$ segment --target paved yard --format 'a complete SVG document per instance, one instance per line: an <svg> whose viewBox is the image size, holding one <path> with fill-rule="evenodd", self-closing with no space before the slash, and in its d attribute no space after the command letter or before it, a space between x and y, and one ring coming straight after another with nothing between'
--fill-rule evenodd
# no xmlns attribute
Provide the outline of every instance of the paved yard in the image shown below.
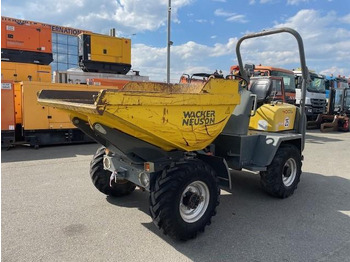
<svg viewBox="0 0 350 262"><path fill-rule="evenodd" d="M317 130L307 133L306 147L304 153L303 174L298 188L293 196L284 200L276 199L267 195L260 189L259 176L249 173L232 173L233 181L232 192L222 191L221 203L210 227L194 240L185 242L175 242L163 235L153 224L148 214L148 193L137 190L129 196L121 198L106 197L94 188L89 177L89 163L98 146L94 144L68 146L46 147L35 150L31 148L19 147L1 153L2 215L2 261L174 261L316 261L350 261L350 133L337 132L322 134Z"/></svg>

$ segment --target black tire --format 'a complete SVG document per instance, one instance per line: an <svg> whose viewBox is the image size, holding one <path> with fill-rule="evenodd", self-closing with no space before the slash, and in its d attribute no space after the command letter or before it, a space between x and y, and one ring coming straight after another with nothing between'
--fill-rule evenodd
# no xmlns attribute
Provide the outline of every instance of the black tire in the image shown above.
<svg viewBox="0 0 350 262"><path fill-rule="evenodd" d="M103 157L105 154L105 148L101 146L97 151L92 160L90 164L90 175L93 183L96 188L101 192L107 195L117 197L127 195L131 193L135 190L135 184L129 181L125 180L121 180L116 183L112 180L112 187L110 187L110 180L111 172L107 170L104 170L103 165Z"/></svg>
<svg viewBox="0 0 350 262"><path fill-rule="evenodd" d="M261 180L261 185L264 190L271 195L276 197L283 198L288 197L294 193L300 180L302 162L300 152L295 146L291 145L281 145L276 154L271 164L268 166L267 171L260 172Z"/></svg>
<svg viewBox="0 0 350 262"><path fill-rule="evenodd" d="M162 229L163 233L177 240L185 240L195 238L198 232L203 232L205 227L211 223L211 219L216 213L216 208L219 204L219 200L220 190L218 186L216 174L212 168L200 160L189 160L182 163L177 163L168 169L165 169L156 179L154 187L150 194L150 214L158 228ZM185 195L185 190L188 190Z"/></svg>

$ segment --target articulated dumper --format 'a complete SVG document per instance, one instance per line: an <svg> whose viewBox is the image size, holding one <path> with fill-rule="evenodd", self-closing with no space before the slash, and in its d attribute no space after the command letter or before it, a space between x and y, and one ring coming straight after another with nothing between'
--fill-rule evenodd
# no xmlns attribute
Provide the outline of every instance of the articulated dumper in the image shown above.
<svg viewBox="0 0 350 262"><path fill-rule="evenodd" d="M303 104L300 109L280 101L264 102L267 90L260 90L256 95L246 89L250 80L242 69L240 75L221 78L209 77L209 81L180 84L169 84L149 82L129 82L121 90L102 90L98 92L82 92L55 90L42 90L37 98L40 104L62 109L69 113L72 123L103 146L97 150L90 164L90 173L94 186L104 194L117 197L132 193L137 186L149 192L150 215L157 226L174 239L185 240L195 237L198 232L204 231L205 226L209 225L219 203L220 187L231 188L230 169L260 172L262 188L270 194L280 198L285 198L293 194L300 180L305 136L305 116ZM286 32L292 34L298 42L302 69L304 94L308 72L306 66L302 39L297 32L289 28L281 28L243 36L237 43L236 50L239 67L244 69L240 52L240 44L246 39ZM254 115L255 129L249 130L250 120Z"/></svg>

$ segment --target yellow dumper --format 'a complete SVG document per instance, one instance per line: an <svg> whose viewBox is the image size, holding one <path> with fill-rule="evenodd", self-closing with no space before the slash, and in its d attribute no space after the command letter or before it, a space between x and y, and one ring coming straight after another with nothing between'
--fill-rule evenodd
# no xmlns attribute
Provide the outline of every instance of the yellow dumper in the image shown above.
<svg viewBox="0 0 350 262"><path fill-rule="evenodd" d="M73 124L103 146L97 150L90 164L90 174L94 185L102 193L116 197L132 193L136 186L150 192L150 213L155 224L174 239L186 240L194 237L208 225L215 214L219 203L220 187L231 188L230 168L238 170L245 169L260 172L262 188L271 195L281 198L289 197L297 187L300 179L302 155L305 132L304 105L299 109L288 104L267 102L268 92L263 88L257 95L245 89L250 84L246 73L243 69L240 75L217 78L213 74L206 82L195 82L188 84L172 84L136 82L129 83L119 90L102 90L98 92L84 92L57 90L41 90L38 99L40 104L64 110L68 113ZM284 32L292 34L298 42L303 73L303 93L305 97L307 71L302 41L299 34L290 28L283 28L245 36L238 41L236 49L239 67L244 69L240 53L240 44L245 39Z"/></svg>

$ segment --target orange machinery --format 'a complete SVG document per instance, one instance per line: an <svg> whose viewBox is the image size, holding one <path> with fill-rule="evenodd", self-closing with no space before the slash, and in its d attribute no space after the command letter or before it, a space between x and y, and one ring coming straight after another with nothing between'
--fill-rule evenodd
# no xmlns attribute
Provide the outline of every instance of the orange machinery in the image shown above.
<svg viewBox="0 0 350 262"><path fill-rule="evenodd" d="M30 23L19 23L2 19L1 26L1 51L2 53L1 60L6 61L26 63L33 63L45 65L49 65L53 60L52 52L51 27L42 24Z"/></svg>
<svg viewBox="0 0 350 262"><path fill-rule="evenodd" d="M41 65L26 63L5 62L1 62L1 73L2 83L1 96L2 104L1 117L2 121L1 128L1 147L8 147L12 145L16 137L16 140L21 140L22 132L22 92L21 85L14 84L19 81L29 80L51 83L51 67L47 65ZM12 125L12 117L13 116L14 122ZM36 119L37 123L40 119Z"/></svg>
<svg viewBox="0 0 350 262"><path fill-rule="evenodd" d="M1 146L6 147L10 146L15 140L15 131L14 133L16 123L15 122L15 107L14 98L15 94L14 87L14 82L10 81L2 80L1 83L1 127L2 131L1 138Z"/></svg>
<svg viewBox="0 0 350 262"><path fill-rule="evenodd" d="M24 81L28 80L28 81L51 82L51 67L46 65L40 65L24 63L2 62L1 65L1 78L6 81L10 81L15 82ZM14 110L15 114L16 124L22 124L22 106L21 91L20 86L14 85L14 106L15 104ZM3 111L1 116L3 118Z"/></svg>
<svg viewBox="0 0 350 262"><path fill-rule="evenodd" d="M51 66L45 65L40 65L27 63L5 62L1 62L1 78L4 80L12 80L16 82L23 81L34 81L51 82Z"/></svg>

